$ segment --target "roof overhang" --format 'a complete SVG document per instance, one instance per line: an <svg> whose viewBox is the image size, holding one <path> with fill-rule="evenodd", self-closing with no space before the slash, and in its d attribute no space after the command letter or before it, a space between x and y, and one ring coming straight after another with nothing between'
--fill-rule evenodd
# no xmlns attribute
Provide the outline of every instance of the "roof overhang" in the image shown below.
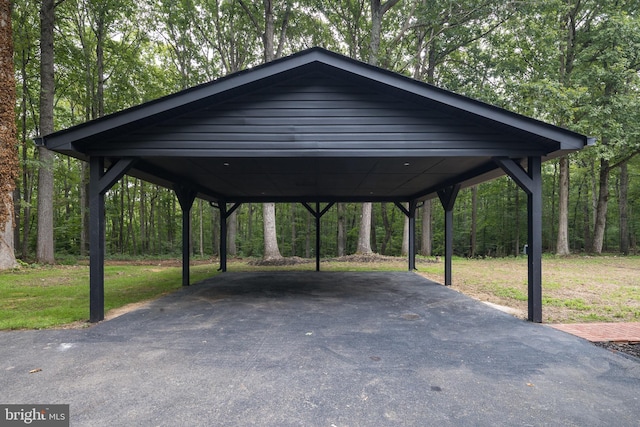
<svg viewBox="0 0 640 427"><path fill-rule="evenodd" d="M56 152L85 160L92 156L102 156L109 162L122 158L136 158L136 164L127 174L170 188L177 184L193 188L200 197L213 201L402 201L430 198L438 190L454 184L472 185L504 174L493 158L506 157L522 161L532 156L550 159L582 149L592 141L583 135L517 114L318 48L314 48L43 137L36 142Z"/></svg>

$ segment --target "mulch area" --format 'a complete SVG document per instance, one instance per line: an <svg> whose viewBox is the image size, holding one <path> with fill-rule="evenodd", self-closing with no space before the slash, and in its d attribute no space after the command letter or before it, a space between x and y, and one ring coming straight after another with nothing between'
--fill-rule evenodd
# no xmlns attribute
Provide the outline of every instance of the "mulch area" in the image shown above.
<svg viewBox="0 0 640 427"><path fill-rule="evenodd" d="M618 352L626 354L632 356L636 358L640 361L640 343L627 343L605 342L596 342L595 345L599 347L605 348L613 352Z"/></svg>

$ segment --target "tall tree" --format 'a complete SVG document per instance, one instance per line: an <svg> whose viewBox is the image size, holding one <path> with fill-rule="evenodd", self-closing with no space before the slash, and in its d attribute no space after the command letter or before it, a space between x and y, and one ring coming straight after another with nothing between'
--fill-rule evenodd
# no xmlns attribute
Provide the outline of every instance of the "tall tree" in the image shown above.
<svg viewBox="0 0 640 427"><path fill-rule="evenodd" d="M0 175L0 270L15 267L17 264L14 251L14 219L13 192L19 171L19 164L17 154L17 132L15 118L16 91L14 74L13 45L11 19L12 15L10 1L4 0L0 4L0 171L3 171Z"/></svg>
<svg viewBox="0 0 640 427"><path fill-rule="evenodd" d="M279 28L279 34L277 44L275 40L276 28L276 21L274 7L274 2L270 0L262 0L262 19L258 8L242 0L238 0L246 12L254 26L256 33L260 35L262 39L264 56L264 62L269 62L280 57L283 51L287 30L289 25L292 12L292 5L289 1L285 2L285 6L284 10L280 11ZM263 203L264 252L264 257L266 260L282 258L277 241L275 203Z"/></svg>
<svg viewBox="0 0 640 427"><path fill-rule="evenodd" d="M55 5L54 0L42 0L40 11L40 54L41 58L40 67L40 112L39 126L41 135L48 135L54 131L54 97L55 91L54 68L54 29ZM54 182L53 172L54 164L54 154L44 147L38 147L40 165L38 180L38 218L37 249L36 258L39 263L54 263L54 235L53 212Z"/></svg>
<svg viewBox="0 0 640 427"><path fill-rule="evenodd" d="M371 21L370 48L368 62L372 65L378 65L379 60L382 26L382 20L385 14L400 1L398 0L389 0L383 3L379 0L371 0L370 4L371 10ZM366 202L362 204L358 242L356 253L361 254L369 254L373 252L371 246L372 202Z"/></svg>
<svg viewBox="0 0 640 427"><path fill-rule="evenodd" d="M598 193L591 251L595 253L601 253L604 246L609 194L609 182L611 171L640 153L640 104L639 100L640 84L640 18L637 13L637 1L630 0L625 2L612 2L602 9L598 9L600 19L595 20L581 59L587 67L584 71L584 79L592 89L593 98L587 114L591 122L599 124L594 133L601 136L597 150L600 166L598 177Z"/></svg>

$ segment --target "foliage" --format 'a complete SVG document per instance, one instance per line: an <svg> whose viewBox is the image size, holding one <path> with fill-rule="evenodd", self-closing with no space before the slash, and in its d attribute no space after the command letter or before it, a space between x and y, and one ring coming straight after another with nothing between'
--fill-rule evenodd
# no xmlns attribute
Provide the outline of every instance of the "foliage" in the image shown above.
<svg viewBox="0 0 640 427"><path fill-rule="evenodd" d="M605 212L603 251L617 250L620 236L618 164L628 162L630 180L628 200L630 249L636 252L640 221L640 164L635 156L640 149L639 59L640 30L637 1L551 0L546 2L406 0L391 7L383 16L379 65L446 88L527 115L597 137L599 145L570 157L569 240L573 252L591 251L600 194L605 194L610 208ZM138 3L127 0L67 0L56 3L56 56L55 129L61 129L262 63L264 56L264 3L235 0L146 0ZM38 135L38 2L26 0L13 4L14 53L17 97L16 114L21 172L16 182L16 252L25 262L33 258L36 245L37 189L34 177L40 165L31 139ZM173 191L126 177L106 195L107 253L122 255L171 255L180 252L180 210ZM312 46L323 46L367 62L371 52L371 2L364 0L317 1L273 2L275 43L284 55ZM475 209L469 188L461 191L455 209L455 253L462 256L517 256L526 241L526 197L511 180L503 178L478 185ZM57 157L54 172L55 249L58 255L86 253L87 167L77 160ZM300 205L283 204L276 207L279 246L283 256L315 256L315 219ZM373 206L372 249L380 254L397 255L401 252L404 217L394 205ZM210 257L218 253L219 212L214 208L198 201L192 211L192 253ZM238 209L237 256L258 258L263 252L262 206L247 204ZM558 164L554 161L543 165L544 251L554 251L557 229ZM322 218L321 257L336 256L338 215L335 206ZM355 252L360 211L356 204L346 204L346 253ZM433 211L433 255L443 254L443 215L436 198ZM476 229L475 251L471 249L472 229ZM478 211L473 228L471 210ZM605 171L609 181L597 179ZM427 226L417 223L418 233Z"/></svg>

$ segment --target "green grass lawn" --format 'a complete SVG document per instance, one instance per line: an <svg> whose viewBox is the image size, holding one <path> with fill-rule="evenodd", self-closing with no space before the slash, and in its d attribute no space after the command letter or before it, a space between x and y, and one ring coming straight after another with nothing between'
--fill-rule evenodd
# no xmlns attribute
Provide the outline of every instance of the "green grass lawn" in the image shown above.
<svg viewBox="0 0 640 427"><path fill-rule="evenodd" d="M640 322L640 257L617 257L613 256L560 258L545 256L543 260L543 322L624 321ZM0 272L0 329L32 329L58 327L70 324L86 322L89 316L89 266L69 265L31 268ZM525 257L482 260L455 258L453 262L453 288L475 298L518 309L526 318L527 302L527 263ZM131 304L153 299L181 288L181 266L167 266L160 260L139 265L123 262L105 266L105 312ZM374 262L349 262L321 261L321 271L407 271L407 261L400 258L387 258ZM315 261L276 267L253 266L246 260L230 260L228 267L229 271L263 271L278 270L315 271ZM444 262L418 257L417 266L420 274L439 283L443 282ZM216 275L218 265L208 263L191 267L191 283Z"/></svg>
<svg viewBox="0 0 640 427"><path fill-rule="evenodd" d="M54 327L77 322L87 321L89 317L89 266L54 266L51 267L28 268L0 273L0 329L33 329ZM156 298L181 288L181 268L146 265L106 265L105 270L105 312L128 304ZM200 265L191 267L191 281L194 282L215 275L217 266L212 265Z"/></svg>

